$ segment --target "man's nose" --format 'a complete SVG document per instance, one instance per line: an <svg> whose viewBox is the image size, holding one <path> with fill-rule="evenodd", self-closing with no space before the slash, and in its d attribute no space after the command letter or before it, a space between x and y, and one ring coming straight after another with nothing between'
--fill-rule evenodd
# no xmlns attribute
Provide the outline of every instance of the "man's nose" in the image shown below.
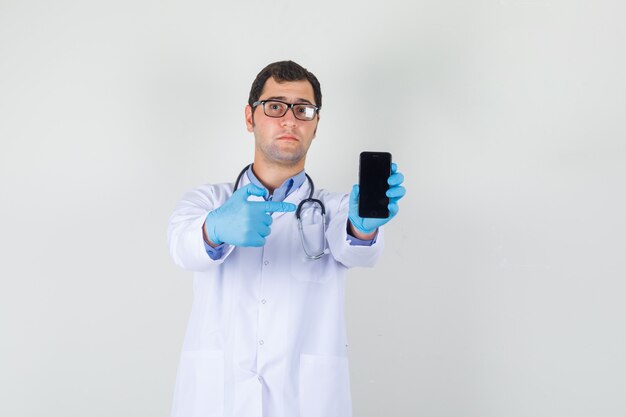
<svg viewBox="0 0 626 417"><path fill-rule="evenodd" d="M293 108L289 108L286 113L282 118L281 120L281 124L285 126L295 126L297 124Z"/></svg>

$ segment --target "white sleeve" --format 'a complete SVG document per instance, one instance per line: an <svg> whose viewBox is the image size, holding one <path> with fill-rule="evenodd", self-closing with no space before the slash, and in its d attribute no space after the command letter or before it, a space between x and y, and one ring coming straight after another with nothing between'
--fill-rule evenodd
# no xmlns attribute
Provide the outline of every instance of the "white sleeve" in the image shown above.
<svg viewBox="0 0 626 417"><path fill-rule="evenodd" d="M169 220L167 238L170 254L177 265L185 269L195 271L205 271L222 263L235 248L231 245L226 246L222 257L216 260L211 259L206 251L203 238L202 227L208 212L222 205L232 194L232 186L225 184L210 186L203 186L185 194L176 206L174 211Z"/></svg>
<svg viewBox="0 0 626 417"><path fill-rule="evenodd" d="M345 266L349 268L357 266L370 267L375 265L383 250L384 246L384 232L383 227L379 228L376 240L371 246L365 246L351 245L347 232L349 195L342 196L338 202L333 205L330 201L326 204L333 210L332 215L327 231L327 239L330 251L334 258Z"/></svg>

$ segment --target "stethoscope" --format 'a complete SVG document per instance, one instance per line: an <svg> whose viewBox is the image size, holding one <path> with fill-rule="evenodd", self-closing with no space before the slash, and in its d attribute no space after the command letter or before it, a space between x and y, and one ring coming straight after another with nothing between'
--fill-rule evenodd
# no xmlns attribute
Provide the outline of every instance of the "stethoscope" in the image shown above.
<svg viewBox="0 0 626 417"><path fill-rule="evenodd" d="M314 190L314 185L313 181L309 175L305 173L305 174L310 186L310 191L308 197L302 200L298 205L295 213L298 224L301 241L304 252L307 258L313 260L317 260L326 254L326 237L325 230L326 232L325 211L325 206L321 200L313 198ZM321 211L323 248L319 254L310 254L306 247L301 214L303 207L306 203L315 204L319 206ZM233 194L238 188L241 180L243 176L251 166L250 164L243 168L243 170L238 175L234 185Z"/></svg>

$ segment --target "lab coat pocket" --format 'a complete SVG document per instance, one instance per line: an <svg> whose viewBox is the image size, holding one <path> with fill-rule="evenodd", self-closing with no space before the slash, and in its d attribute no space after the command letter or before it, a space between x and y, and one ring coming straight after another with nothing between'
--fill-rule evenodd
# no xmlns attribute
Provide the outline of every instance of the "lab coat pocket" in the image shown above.
<svg viewBox="0 0 626 417"><path fill-rule="evenodd" d="M199 350L182 351L177 377L172 410L172 417L222 417L224 409L224 357L222 351Z"/></svg>
<svg viewBox="0 0 626 417"><path fill-rule="evenodd" d="M312 256L317 255L323 251L325 247L325 236L323 227L321 223L318 224L309 224L303 226L303 239L301 235L299 229L294 231L296 234L292 240L291 251L291 275L298 280L303 281L321 283L327 282L334 273L334 270L328 261L328 249L324 250L327 254L318 259L311 259L307 257L307 253Z"/></svg>
<svg viewBox="0 0 626 417"><path fill-rule="evenodd" d="M300 417L352 417L348 361L346 357L324 356L301 354L300 359L299 392L300 402Z"/></svg>

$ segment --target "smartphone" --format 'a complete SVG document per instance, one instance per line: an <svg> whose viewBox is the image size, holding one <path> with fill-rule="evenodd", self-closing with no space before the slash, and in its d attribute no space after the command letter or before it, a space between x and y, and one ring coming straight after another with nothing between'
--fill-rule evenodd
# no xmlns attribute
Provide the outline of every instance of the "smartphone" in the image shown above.
<svg viewBox="0 0 626 417"><path fill-rule="evenodd" d="M389 215L388 207L389 199L386 195L389 185L387 181L391 173L391 154L387 152L375 152L365 151L360 153L359 176L359 216L365 218L387 218Z"/></svg>

